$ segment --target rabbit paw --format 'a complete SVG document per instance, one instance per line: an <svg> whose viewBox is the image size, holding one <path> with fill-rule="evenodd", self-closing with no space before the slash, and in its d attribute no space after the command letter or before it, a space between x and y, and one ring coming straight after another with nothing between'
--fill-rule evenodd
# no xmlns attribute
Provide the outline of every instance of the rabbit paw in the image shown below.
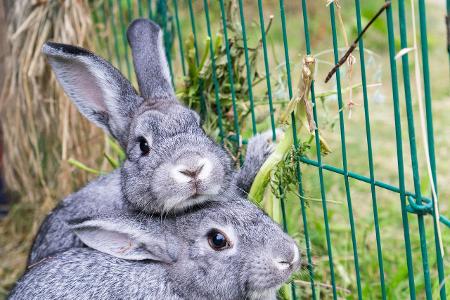
<svg viewBox="0 0 450 300"><path fill-rule="evenodd" d="M249 139L248 143L247 152L247 156L254 157L259 157L266 158L275 151L276 143L283 137L284 133L280 128L275 130L276 139L274 142L272 138L273 136L272 130L268 130Z"/></svg>

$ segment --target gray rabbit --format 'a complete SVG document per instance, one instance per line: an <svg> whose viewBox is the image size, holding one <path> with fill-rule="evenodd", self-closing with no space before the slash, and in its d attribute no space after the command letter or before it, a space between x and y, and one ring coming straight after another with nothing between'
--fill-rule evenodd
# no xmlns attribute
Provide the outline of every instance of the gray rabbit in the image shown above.
<svg viewBox="0 0 450 300"><path fill-rule="evenodd" d="M150 213L164 213L172 211L181 211L186 208L202 202L226 189L232 173L230 159L226 152L209 138L201 128L199 116L193 111L180 104L175 97L162 48L161 30L155 23L141 19L130 25L128 36L132 47L141 96L139 96L130 83L119 71L103 59L84 49L78 47L48 42L43 47L43 51L66 93L84 116L103 129L117 140L125 151L127 157L121 168L121 185L125 200L135 208ZM135 42L136 37L141 37L141 41ZM138 47L144 43L147 47Z"/></svg>
<svg viewBox="0 0 450 300"><path fill-rule="evenodd" d="M300 267L301 257L297 245L280 227L254 205L237 195L233 195L231 199L223 199L205 204L202 208L195 208L177 217L169 216L162 221L135 213L126 213L120 216L98 217L77 221L71 224L71 228L89 248L74 248L47 258L31 267L19 281L10 295L10 299L222 299L276 299L276 290Z"/></svg>
<svg viewBox="0 0 450 300"><path fill-rule="evenodd" d="M109 63L87 50L73 46L46 42L43 49L61 85L83 115L117 139L126 152L127 158L119 170L98 178L79 191L64 199L44 220L33 244L28 263L32 264L52 254L82 244L64 223L69 218L100 214L126 206L130 209L152 214L179 214L193 206L219 199L218 195L227 191L231 185L243 195L249 190L252 181L264 160L271 152L273 147L266 134L256 136L249 141L247 157L240 172L233 171L229 157L223 149L209 138L201 128L198 115L178 102L174 95L163 47L161 29L154 23L145 19L138 19L131 24L127 33L131 47L141 96L137 94L129 82Z"/></svg>

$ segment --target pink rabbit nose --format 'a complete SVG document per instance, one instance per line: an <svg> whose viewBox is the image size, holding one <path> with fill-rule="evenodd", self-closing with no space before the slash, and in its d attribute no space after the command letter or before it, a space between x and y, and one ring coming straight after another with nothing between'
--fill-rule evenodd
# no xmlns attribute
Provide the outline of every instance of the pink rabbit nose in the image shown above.
<svg viewBox="0 0 450 300"><path fill-rule="evenodd" d="M188 162L183 163L185 164L179 164L175 166L170 172L170 176L176 181L180 183L187 183L193 181L205 180L210 174L213 168L212 162L205 158L201 158L196 161L194 159L194 163Z"/></svg>
<svg viewBox="0 0 450 300"><path fill-rule="evenodd" d="M202 170L204 166L203 164L199 166L198 165L195 169L191 169L179 170L179 172L184 175L185 175L194 179L196 179Z"/></svg>

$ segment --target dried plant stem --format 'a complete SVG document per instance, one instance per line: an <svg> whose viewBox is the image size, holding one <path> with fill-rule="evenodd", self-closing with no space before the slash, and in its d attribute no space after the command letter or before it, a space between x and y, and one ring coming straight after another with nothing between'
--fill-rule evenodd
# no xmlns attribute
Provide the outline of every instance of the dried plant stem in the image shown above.
<svg viewBox="0 0 450 300"><path fill-rule="evenodd" d="M310 281L296 280L294 280L294 283L297 285L306 287L310 287L311 283ZM315 285L326 289L331 289L333 288L332 285L320 282L315 282ZM351 294L351 291L348 289L342 287L336 286L336 289L343 292L347 294Z"/></svg>
<svg viewBox="0 0 450 300"><path fill-rule="evenodd" d="M330 71L327 76L325 80L326 84L331 78L337 70L341 66L346 62L348 58L357 46L358 43L367 30L373 23L384 11L386 9L391 5L391 1L389 1L384 3L384 4L377 13L369 22L363 29L343 56L338 62Z"/></svg>

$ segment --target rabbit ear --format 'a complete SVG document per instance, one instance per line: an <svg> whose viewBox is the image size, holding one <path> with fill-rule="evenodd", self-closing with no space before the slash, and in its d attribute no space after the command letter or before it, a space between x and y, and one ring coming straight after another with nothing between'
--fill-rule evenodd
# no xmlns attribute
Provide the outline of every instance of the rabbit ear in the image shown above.
<svg viewBox="0 0 450 300"><path fill-rule="evenodd" d="M167 263L172 263L176 261L176 255L169 248L169 243L165 235L160 232L149 232L142 229L136 224L131 222L118 219L94 219L82 221L77 224L69 224L71 228L84 244L96 250L119 258L136 261L145 260L152 260Z"/></svg>
<svg viewBox="0 0 450 300"><path fill-rule="evenodd" d="M79 47L68 45L48 42L43 45L43 52L48 58L50 64L58 80L63 87L66 93L84 116L97 125L102 128L118 140L122 146L126 146L129 126L134 113L143 101L138 95L128 80L115 68L107 62L89 51Z"/></svg>
<svg viewBox="0 0 450 300"><path fill-rule="evenodd" d="M135 70L137 76L139 88L142 96L147 100L151 101L166 100L175 100L174 91L172 86L170 73L163 45L163 33L160 27L155 23L147 19L140 18L133 21L127 31L127 36L132 52Z"/></svg>

